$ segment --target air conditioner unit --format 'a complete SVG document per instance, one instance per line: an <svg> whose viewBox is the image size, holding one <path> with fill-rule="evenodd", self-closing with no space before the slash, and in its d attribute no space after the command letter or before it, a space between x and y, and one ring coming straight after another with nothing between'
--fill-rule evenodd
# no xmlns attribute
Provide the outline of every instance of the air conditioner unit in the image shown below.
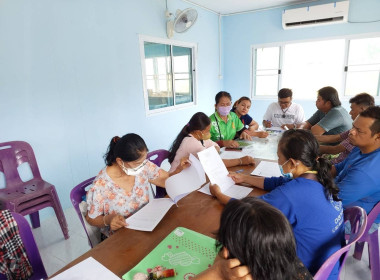
<svg viewBox="0 0 380 280"><path fill-rule="evenodd" d="M282 25L284 29L298 28L305 27L330 24L347 22L349 6L349 1L340 1L342 2L337 2L326 4L294 9L284 10L282 17Z"/></svg>

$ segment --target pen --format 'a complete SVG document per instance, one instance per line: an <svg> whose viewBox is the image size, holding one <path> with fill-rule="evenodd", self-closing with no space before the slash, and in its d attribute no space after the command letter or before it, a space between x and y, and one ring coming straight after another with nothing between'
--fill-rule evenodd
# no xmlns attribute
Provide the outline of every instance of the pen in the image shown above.
<svg viewBox="0 0 380 280"><path fill-rule="evenodd" d="M272 124L270 120L266 120L266 122L268 122L271 128Z"/></svg>
<svg viewBox="0 0 380 280"><path fill-rule="evenodd" d="M289 130L289 128L285 125L284 124L284 129L287 130Z"/></svg>

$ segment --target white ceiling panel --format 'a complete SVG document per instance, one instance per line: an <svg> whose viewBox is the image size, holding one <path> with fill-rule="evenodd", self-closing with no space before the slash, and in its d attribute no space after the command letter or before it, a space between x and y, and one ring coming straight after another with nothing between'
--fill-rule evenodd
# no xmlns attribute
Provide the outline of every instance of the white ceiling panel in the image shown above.
<svg viewBox="0 0 380 280"><path fill-rule="evenodd" d="M320 2L315 0L182 0L185 2L191 3L197 6L203 7L214 12L219 14L226 15L238 13L261 10L279 7L283 7L291 5L306 3L315 2Z"/></svg>

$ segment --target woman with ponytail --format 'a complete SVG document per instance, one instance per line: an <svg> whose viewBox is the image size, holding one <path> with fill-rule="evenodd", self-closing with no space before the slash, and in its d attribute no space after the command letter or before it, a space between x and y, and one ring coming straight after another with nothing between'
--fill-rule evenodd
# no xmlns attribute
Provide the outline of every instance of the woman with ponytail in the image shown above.
<svg viewBox="0 0 380 280"><path fill-rule="evenodd" d="M90 225L100 227L103 235L108 236L120 228L127 226L125 219L133 214L149 202L149 193L150 183L163 187L165 187L165 181L169 176L180 172L189 165L187 159L182 159L174 172L170 174L146 159L148 150L144 140L137 134L129 133L120 138L116 136L111 139L108 150L104 156L106 167L101 170L95 179L92 186L87 193L88 213L87 211L86 219Z"/></svg>
<svg viewBox="0 0 380 280"><path fill-rule="evenodd" d="M253 119L248 113L251 107L251 99L245 96L244 96L240 98L234 103L232 110L230 111L233 112L239 117L240 121L241 120L249 135L261 138L265 138L268 136L268 132L264 131L257 131L259 127L258 123L255 121Z"/></svg>
<svg viewBox="0 0 380 280"><path fill-rule="evenodd" d="M331 172L331 165L324 159L318 157L319 144L310 131L302 130L289 130L284 132L279 142L277 151L279 168L283 176L266 178L233 173L229 174L236 183L246 183L270 192L259 197L282 211L292 225L297 245L297 255L313 275L315 274L328 257L340 249L344 238L343 224L344 224L342 203L338 197L339 190L335 184ZM221 202L227 203L231 198L221 193L218 186L214 185L209 189ZM333 270L328 279L337 279L339 272L339 262Z"/></svg>
<svg viewBox="0 0 380 280"><path fill-rule="evenodd" d="M197 153L203 150L213 146L219 151L220 149L219 145L210 139L211 135L210 132L211 126L211 122L209 117L201 112L199 112L194 114L190 120L183 128L174 141L170 149L169 162L171 165L169 172L175 171L179 164L180 164L181 158L190 156L188 154L192 154L197 157ZM249 156L245 156L240 158L234 159L223 159L224 164L228 167L233 167L233 166L254 164L254 159Z"/></svg>

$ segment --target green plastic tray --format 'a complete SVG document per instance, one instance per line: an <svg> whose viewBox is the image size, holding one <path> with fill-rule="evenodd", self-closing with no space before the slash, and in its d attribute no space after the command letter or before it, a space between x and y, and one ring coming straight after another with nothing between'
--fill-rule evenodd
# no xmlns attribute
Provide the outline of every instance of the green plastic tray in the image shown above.
<svg viewBox="0 0 380 280"><path fill-rule="evenodd" d="M160 265L169 269L175 269L177 273L177 277L172 277L167 279L181 279L188 280L206 269L212 265L217 254L215 244L215 239L182 227L178 227L172 232L151 252L137 265L123 276L122 278L126 280L132 280L134 275L139 272L148 274L147 269Z"/></svg>

